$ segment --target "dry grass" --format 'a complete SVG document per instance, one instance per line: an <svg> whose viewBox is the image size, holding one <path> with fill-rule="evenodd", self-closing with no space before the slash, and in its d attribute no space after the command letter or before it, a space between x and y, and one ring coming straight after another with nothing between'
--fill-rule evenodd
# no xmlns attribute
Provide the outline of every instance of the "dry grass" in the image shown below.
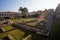
<svg viewBox="0 0 60 40"><path fill-rule="evenodd" d="M31 23L26 23L26 25L31 26L36 26L38 24L35 22L29 22Z"/></svg>

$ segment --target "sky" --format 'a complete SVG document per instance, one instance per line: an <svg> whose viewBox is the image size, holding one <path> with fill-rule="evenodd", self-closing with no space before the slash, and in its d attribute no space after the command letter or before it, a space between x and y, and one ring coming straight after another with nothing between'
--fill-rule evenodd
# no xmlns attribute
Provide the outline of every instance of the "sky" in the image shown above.
<svg viewBox="0 0 60 40"><path fill-rule="evenodd" d="M60 0L0 0L0 12L3 11L1 12L5 11L9 11L18 12L19 7L27 7L29 11L34 11L41 10L50 9L52 9L50 8L55 9L60 2Z"/></svg>

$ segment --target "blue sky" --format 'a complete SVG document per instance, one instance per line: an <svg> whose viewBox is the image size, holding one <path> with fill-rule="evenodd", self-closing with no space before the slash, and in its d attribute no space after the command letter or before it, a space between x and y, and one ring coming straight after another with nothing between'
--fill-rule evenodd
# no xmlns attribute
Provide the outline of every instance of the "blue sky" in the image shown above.
<svg viewBox="0 0 60 40"><path fill-rule="evenodd" d="M43 10L52 8L55 9L60 2L60 0L0 0L0 11L14 11L15 12L16 11L17 12L20 6L21 7L22 5L22 7L26 7L30 10L28 11L32 11Z"/></svg>

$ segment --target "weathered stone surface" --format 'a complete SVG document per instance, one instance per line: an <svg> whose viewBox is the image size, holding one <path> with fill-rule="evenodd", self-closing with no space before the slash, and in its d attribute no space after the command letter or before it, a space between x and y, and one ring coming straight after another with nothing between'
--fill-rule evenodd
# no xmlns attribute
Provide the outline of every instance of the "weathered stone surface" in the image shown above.
<svg viewBox="0 0 60 40"><path fill-rule="evenodd" d="M0 28L4 33L5 31L3 27L0 27Z"/></svg>
<svg viewBox="0 0 60 40"><path fill-rule="evenodd" d="M58 4L57 9L56 7L55 13L60 13L60 4Z"/></svg>
<svg viewBox="0 0 60 40"><path fill-rule="evenodd" d="M60 19L60 5L59 3L55 11L56 18Z"/></svg>
<svg viewBox="0 0 60 40"><path fill-rule="evenodd" d="M1 40L15 40L10 34L8 35Z"/></svg>
<svg viewBox="0 0 60 40"><path fill-rule="evenodd" d="M3 32L1 28L0 29L0 33L2 33Z"/></svg>
<svg viewBox="0 0 60 40"><path fill-rule="evenodd" d="M24 40L31 40L32 35L30 33L28 36L23 39Z"/></svg>

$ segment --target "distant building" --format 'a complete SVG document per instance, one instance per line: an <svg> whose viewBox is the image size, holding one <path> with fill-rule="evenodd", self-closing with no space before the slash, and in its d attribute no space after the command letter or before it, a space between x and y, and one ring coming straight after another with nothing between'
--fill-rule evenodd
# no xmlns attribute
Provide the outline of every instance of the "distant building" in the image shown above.
<svg viewBox="0 0 60 40"><path fill-rule="evenodd" d="M55 11L55 15L57 19L60 19L60 5L59 3Z"/></svg>
<svg viewBox="0 0 60 40"><path fill-rule="evenodd" d="M29 15L33 15L37 13L34 11L33 12L29 12Z"/></svg>
<svg viewBox="0 0 60 40"><path fill-rule="evenodd" d="M13 17L22 16L20 14L22 13L14 12L0 12L0 17Z"/></svg>

